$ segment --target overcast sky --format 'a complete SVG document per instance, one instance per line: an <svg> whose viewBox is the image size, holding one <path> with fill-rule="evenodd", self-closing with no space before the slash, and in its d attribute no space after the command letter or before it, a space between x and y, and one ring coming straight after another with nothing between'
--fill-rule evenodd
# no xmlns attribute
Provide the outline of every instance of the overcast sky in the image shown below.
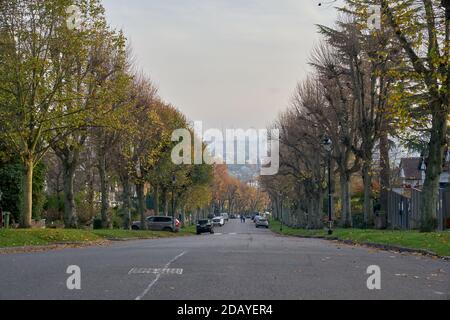
<svg viewBox="0 0 450 320"><path fill-rule="evenodd" d="M160 96L180 109L191 121L202 120L207 128L264 128L276 118L278 113L286 107L297 82L305 77L308 67L307 63L310 50L318 41L315 24L332 24L337 14L331 6L318 7L319 0L103 0L111 26L123 29L132 45L137 62L158 87Z"/></svg>

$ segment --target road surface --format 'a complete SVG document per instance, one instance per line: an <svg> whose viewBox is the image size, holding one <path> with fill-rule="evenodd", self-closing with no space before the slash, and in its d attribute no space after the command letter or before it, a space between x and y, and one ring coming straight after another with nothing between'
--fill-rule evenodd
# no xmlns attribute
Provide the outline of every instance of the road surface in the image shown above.
<svg viewBox="0 0 450 320"><path fill-rule="evenodd" d="M110 246L60 250L37 253L0 255L0 299L188 299L222 300L227 299L259 299L263 300L308 299L450 299L450 263L426 257L373 250L368 248L349 246L323 240L292 238L277 235L268 230L256 229L251 221L244 224L235 219L216 231L215 235L206 235L188 237L115 243ZM368 290L366 269L373 264L381 268L381 290ZM72 265L79 266L81 271L81 290L68 290L66 283L68 277L67 268Z"/></svg>

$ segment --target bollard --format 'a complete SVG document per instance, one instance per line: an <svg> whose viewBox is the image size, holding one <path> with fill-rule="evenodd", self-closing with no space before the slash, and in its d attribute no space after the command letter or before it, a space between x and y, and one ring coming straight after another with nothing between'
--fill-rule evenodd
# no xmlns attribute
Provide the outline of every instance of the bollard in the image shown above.
<svg viewBox="0 0 450 320"><path fill-rule="evenodd" d="M9 222L10 216L10 212L4 212L4 225L5 229L9 229Z"/></svg>

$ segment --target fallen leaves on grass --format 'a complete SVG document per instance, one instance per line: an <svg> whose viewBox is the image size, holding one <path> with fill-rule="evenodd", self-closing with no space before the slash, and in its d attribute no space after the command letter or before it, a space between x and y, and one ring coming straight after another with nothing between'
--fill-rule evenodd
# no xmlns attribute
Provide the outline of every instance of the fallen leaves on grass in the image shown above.
<svg viewBox="0 0 450 320"><path fill-rule="evenodd" d="M40 246L13 247L5 248L0 248L0 254L13 254L34 253L45 252L49 251L66 249L73 248L82 248L94 246L106 246L110 244L110 241L106 240L99 240L97 241L89 241L81 243L56 244Z"/></svg>

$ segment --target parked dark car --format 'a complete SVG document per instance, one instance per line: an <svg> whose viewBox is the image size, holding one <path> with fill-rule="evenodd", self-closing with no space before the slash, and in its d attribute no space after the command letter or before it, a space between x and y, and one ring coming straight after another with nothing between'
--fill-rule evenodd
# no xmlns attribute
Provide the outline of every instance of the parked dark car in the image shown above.
<svg viewBox="0 0 450 320"><path fill-rule="evenodd" d="M146 225L143 229L141 226L141 222L137 221L133 222L132 227L133 230L142 230L161 231L165 231L176 232L180 231L181 224L179 220L175 218L175 223L173 223L173 218L169 216L152 216L146 218Z"/></svg>
<svg viewBox="0 0 450 320"><path fill-rule="evenodd" d="M214 232L214 226L211 220L205 219L203 220L199 220L196 227L196 231L198 235L204 233L209 233L213 234Z"/></svg>

